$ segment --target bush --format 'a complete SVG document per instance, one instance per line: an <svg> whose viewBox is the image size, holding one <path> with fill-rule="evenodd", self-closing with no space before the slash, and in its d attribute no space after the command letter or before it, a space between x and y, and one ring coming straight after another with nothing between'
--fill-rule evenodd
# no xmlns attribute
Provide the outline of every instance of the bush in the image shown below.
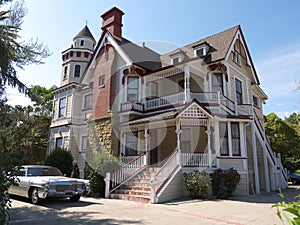
<svg viewBox="0 0 300 225"><path fill-rule="evenodd" d="M106 152L100 152L102 153L97 153L93 159L93 160L90 165L90 169L89 173L88 178L90 181L91 195L95 196L104 197L105 193L105 183L104 179L106 175L108 172L112 173L118 170L121 166L121 161L117 158L110 154Z"/></svg>
<svg viewBox="0 0 300 225"><path fill-rule="evenodd" d="M209 175L204 171L203 171L200 173L199 171L195 171L190 173L185 173L183 174L185 183L188 190L192 198L203 198L207 195L207 191L208 187L210 184L211 183Z"/></svg>
<svg viewBox="0 0 300 225"><path fill-rule="evenodd" d="M57 167L64 175L65 173L67 177L70 177L72 171L73 165L73 157L70 151L69 151L65 149L57 148L58 149L54 149L47 157L45 161L45 165Z"/></svg>
<svg viewBox="0 0 300 225"><path fill-rule="evenodd" d="M213 174L211 174L212 183L213 195L214 195L220 198L226 198L224 197L232 196L240 180L240 175L237 171L232 168L228 170L223 170L219 169L215 170Z"/></svg>

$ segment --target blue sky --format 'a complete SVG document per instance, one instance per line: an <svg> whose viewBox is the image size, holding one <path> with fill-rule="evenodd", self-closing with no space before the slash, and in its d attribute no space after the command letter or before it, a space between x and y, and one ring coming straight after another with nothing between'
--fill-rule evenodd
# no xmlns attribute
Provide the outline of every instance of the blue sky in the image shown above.
<svg viewBox="0 0 300 225"><path fill-rule="evenodd" d="M263 89L269 97L264 109L265 115L273 111L283 118L292 112L300 112L300 91L295 90L296 84L300 79L300 31L299 27L300 19L300 1L296 0L284 1L240 1L236 0L216 1L208 1L192 0L186 1L154 0L150 1L134 0L120 1L109 0L90 0L86 1L74 0L53 0L49 1L33 0L25 0L25 4L28 10L28 14L25 18L21 35L23 39L37 38L50 48L52 55L46 59L44 65L32 65L18 72L19 78L29 86L38 84L47 87L54 85L59 85L61 69L61 52L71 46L73 38L87 23L96 40L101 36L101 14L115 5L126 13L123 17L123 36L135 42L150 41L157 41L168 42L178 46L182 46L231 27L240 24L244 34ZM25 100L15 91L8 89L10 104L25 104L30 101Z"/></svg>

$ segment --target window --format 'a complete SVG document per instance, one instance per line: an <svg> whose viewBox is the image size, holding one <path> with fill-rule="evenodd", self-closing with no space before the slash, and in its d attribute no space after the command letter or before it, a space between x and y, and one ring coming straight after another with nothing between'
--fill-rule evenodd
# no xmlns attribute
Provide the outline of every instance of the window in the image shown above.
<svg viewBox="0 0 300 225"><path fill-rule="evenodd" d="M197 56L200 57L204 56L206 55L209 48L210 47L206 44L200 44L202 45L195 46L194 49L194 54L197 58Z"/></svg>
<svg viewBox="0 0 300 225"><path fill-rule="evenodd" d="M80 65L75 65L74 76L75 77L80 77L80 73L81 67Z"/></svg>
<svg viewBox="0 0 300 225"><path fill-rule="evenodd" d="M239 65L240 65L241 60L240 59L240 54L236 52L233 52L233 56L232 60Z"/></svg>
<svg viewBox="0 0 300 225"><path fill-rule="evenodd" d="M87 148L87 140L88 140L87 136L82 136L81 141L81 152L85 152Z"/></svg>
<svg viewBox="0 0 300 225"><path fill-rule="evenodd" d="M259 101L257 97L255 96L253 96L253 105L257 107L259 107Z"/></svg>
<svg viewBox="0 0 300 225"><path fill-rule="evenodd" d="M178 83L179 88L179 92L183 92L181 91L184 90L184 78L183 80L179 80Z"/></svg>
<svg viewBox="0 0 300 225"><path fill-rule="evenodd" d="M212 92L218 92L218 91L222 93L224 93L223 82L223 74L221 73L214 73L212 77Z"/></svg>
<svg viewBox="0 0 300 225"><path fill-rule="evenodd" d="M220 154L223 156L229 156L228 138L228 133L227 122L220 122L219 124L219 128L220 144Z"/></svg>
<svg viewBox="0 0 300 225"><path fill-rule="evenodd" d="M127 133L126 136L126 140L125 155L129 156L132 155L137 155L138 140L137 137L138 133L136 132L132 133Z"/></svg>
<svg viewBox="0 0 300 225"><path fill-rule="evenodd" d="M92 107L92 94L88 94L90 95L85 95L84 100L84 108L87 109Z"/></svg>
<svg viewBox="0 0 300 225"><path fill-rule="evenodd" d="M240 156L241 154L240 144L240 140L239 123L237 122L231 122L231 131L232 147L232 155L235 156Z"/></svg>
<svg viewBox="0 0 300 225"><path fill-rule="evenodd" d="M65 117L66 115L66 97L62 98L59 100L59 117Z"/></svg>
<svg viewBox="0 0 300 225"><path fill-rule="evenodd" d="M172 60L172 64L178 64L180 61L179 57L174 58Z"/></svg>
<svg viewBox="0 0 300 225"><path fill-rule="evenodd" d="M235 79L236 95L236 100L237 104L243 104L243 100L242 89L242 82L240 80L236 79Z"/></svg>
<svg viewBox="0 0 300 225"><path fill-rule="evenodd" d="M62 137L58 137L57 139L56 137L55 144L55 148L63 148L63 138Z"/></svg>
<svg viewBox="0 0 300 225"><path fill-rule="evenodd" d="M89 54L90 53L86 52L84 53L84 57L88 58Z"/></svg>
<svg viewBox="0 0 300 225"><path fill-rule="evenodd" d="M65 66L64 69L64 79L68 78L67 77L68 66Z"/></svg>
<svg viewBox="0 0 300 225"><path fill-rule="evenodd" d="M84 40L81 40L80 42L80 46L84 46Z"/></svg>
<svg viewBox="0 0 300 225"><path fill-rule="evenodd" d="M78 52L76 53L77 57L81 57L81 52Z"/></svg>
<svg viewBox="0 0 300 225"><path fill-rule="evenodd" d="M73 57L73 51L70 52L70 57Z"/></svg>
<svg viewBox="0 0 300 225"><path fill-rule="evenodd" d="M105 85L105 75L101 75L99 78L99 82L98 86L100 87L104 87Z"/></svg>
<svg viewBox="0 0 300 225"><path fill-rule="evenodd" d="M127 80L127 101L131 102L138 101L139 84L139 80L138 77L128 77Z"/></svg>

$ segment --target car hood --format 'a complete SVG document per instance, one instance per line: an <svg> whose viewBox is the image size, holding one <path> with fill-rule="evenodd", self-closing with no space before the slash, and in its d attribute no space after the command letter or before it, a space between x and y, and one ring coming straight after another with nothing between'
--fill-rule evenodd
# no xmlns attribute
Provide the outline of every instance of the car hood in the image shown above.
<svg viewBox="0 0 300 225"><path fill-rule="evenodd" d="M63 183L82 182L86 184L90 181L83 179L70 178L62 176L37 176L35 177L30 177L30 181L33 183L38 183L42 184L49 183Z"/></svg>

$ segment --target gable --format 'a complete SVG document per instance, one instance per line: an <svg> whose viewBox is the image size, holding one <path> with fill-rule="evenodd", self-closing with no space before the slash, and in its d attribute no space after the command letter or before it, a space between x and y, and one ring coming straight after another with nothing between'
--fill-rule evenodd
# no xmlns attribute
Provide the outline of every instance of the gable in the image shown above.
<svg viewBox="0 0 300 225"><path fill-rule="evenodd" d="M241 58L246 61L246 65L248 66L251 71L252 79L255 83L259 85L260 84L259 81L253 62L249 51L243 34L241 28L239 28L236 33L232 40L231 44L226 54L225 60L228 61L233 59L231 57L234 52L240 54Z"/></svg>
<svg viewBox="0 0 300 225"><path fill-rule="evenodd" d="M193 102L193 103L181 112L177 117L186 118L207 118L212 116L206 112L202 107L197 104L198 103Z"/></svg>

